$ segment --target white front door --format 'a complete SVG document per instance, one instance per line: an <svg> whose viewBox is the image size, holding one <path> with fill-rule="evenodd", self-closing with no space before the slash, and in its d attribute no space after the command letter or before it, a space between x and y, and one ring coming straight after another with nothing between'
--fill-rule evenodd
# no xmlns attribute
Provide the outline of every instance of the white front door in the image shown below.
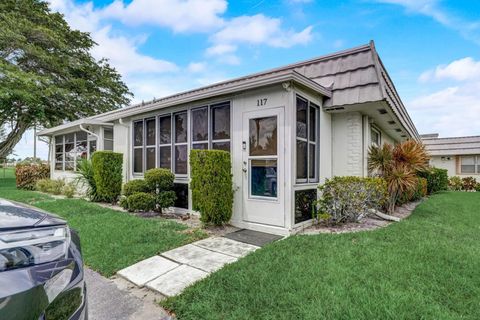
<svg viewBox="0 0 480 320"><path fill-rule="evenodd" d="M248 222L285 227L284 200L284 108L280 107L258 111L243 112L243 128L242 141L243 157L242 161L243 169L243 220Z"/></svg>

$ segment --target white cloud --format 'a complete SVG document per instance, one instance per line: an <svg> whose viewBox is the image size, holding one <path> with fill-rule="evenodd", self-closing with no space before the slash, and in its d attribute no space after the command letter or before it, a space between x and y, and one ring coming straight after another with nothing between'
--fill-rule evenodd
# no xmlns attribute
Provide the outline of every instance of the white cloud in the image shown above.
<svg viewBox="0 0 480 320"><path fill-rule="evenodd" d="M192 62L188 65L187 69L189 72L196 73L202 72L206 70L207 66L208 65L204 62Z"/></svg>
<svg viewBox="0 0 480 320"><path fill-rule="evenodd" d="M217 44L213 46L208 48L206 51L207 55L213 56L211 55L222 55L232 53L236 51L237 50L237 46L236 45L226 44Z"/></svg>
<svg viewBox="0 0 480 320"><path fill-rule="evenodd" d="M480 80L480 61L477 61L470 57L466 57L458 60L456 60L447 65L441 65L432 70L429 70L421 74L419 80L422 82L426 82L432 80L449 80L449 79L457 81L476 80Z"/></svg>
<svg viewBox="0 0 480 320"><path fill-rule="evenodd" d="M171 28L174 32L202 32L211 30L217 28L223 24L223 20L220 16L227 10L227 2L224 0L134 0L127 4L121 0L117 0L102 10L102 15L106 17L119 19L123 23L127 25L139 25L141 24L154 25Z"/></svg>

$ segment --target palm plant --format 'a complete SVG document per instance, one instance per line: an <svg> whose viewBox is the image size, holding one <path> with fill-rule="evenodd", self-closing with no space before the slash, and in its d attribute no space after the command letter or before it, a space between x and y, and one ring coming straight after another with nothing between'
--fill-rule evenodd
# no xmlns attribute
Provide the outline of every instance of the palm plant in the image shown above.
<svg viewBox="0 0 480 320"><path fill-rule="evenodd" d="M79 174L76 179L77 183L83 183L87 187L86 193L88 197L91 201L96 201L97 199L96 183L95 182L92 162L87 159L81 159L77 164L77 173Z"/></svg>
<svg viewBox="0 0 480 320"><path fill-rule="evenodd" d="M420 142L413 140L408 140L393 146L387 143L380 147L374 146L369 147L368 168L371 175L383 177L386 180L389 194L389 197L387 206L388 212L392 213L399 198L403 194L411 192L415 189L418 180L417 173L428 169L428 162L429 158L424 145Z"/></svg>

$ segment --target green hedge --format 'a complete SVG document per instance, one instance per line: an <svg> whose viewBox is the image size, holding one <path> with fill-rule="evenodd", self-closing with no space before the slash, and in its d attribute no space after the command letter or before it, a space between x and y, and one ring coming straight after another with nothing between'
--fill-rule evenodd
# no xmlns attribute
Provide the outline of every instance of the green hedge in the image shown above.
<svg viewBox="0 0 480 320"><path fill-rule="evenodd" d="M16 183L16 187L20 189L34 190L37 182L42 179L48 179L50 176L50 169L48 165L44 164L36 163L30 164L17 164L15 169Z"/></svg>
<svg viewBox="0 0 480 320"><path fill-rule="evenodd" d="M147 183L142 179L133 179L135 180L131 180L124 184L123 189L123 195L126 197L138 192L149 192L149 189Z"/></svg>
<svg viewBox="0 0 480 320"><path fill-rule="evenodd" d="M434 168L430 168L428 171L419 172L419 176L425 178L427 181L427 190L428 194L432 194L437 192L442 191L448 190L449 182L448 175L448 171L445 169Z"/></svg>
<svg viewBox="0 0 480 320"><path fill-rule="evenodd" d="M122 185L122 174L123 156L121 153L117 153L110 151L97 151L92 156L93 172L98 200L113 203L117 201L121 193Z"/></svg>
<svg viewBox="0 0 480 320"><path fill-rule="evenodd" d="M190 153L191 183L193 208L199 211L201 215L200 219L203 223L219 225L223 224L229 221L232 215L233 195L231 167L230 153L219 150L192 150Z"/></svg>
<svg viewBox="0 0 480 320"><path fill-rule="evenodd" d="M142 192L138 192L128 196L127 201L127 210L133 212L137 211L141 211L146 212L154 210L156 205L155 196L149 193Z"/></svg>

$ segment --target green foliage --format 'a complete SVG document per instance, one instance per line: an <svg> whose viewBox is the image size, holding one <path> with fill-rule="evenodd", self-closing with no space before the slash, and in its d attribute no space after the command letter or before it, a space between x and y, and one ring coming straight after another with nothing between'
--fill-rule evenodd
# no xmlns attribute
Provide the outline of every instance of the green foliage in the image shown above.
<svg viewBox="0 0 480 320"><path fill-rule="evenodd" d="M170 207L174 205L177 197L175 191L169 190L171 191L164 191L160 192L155 196L156 204L156 209L161 213L162 213L162 209Z"/></svg>
<svg viewBox="0 0 480 320"><path fill-rule="evenodd" d="M96 44L88 33L71 29L61 14L50 11L48 2L35 0L1 0L0 5L0 71L0 128L6 123L11 124L11 129L0 142L0 159L8 155L26 130L36 123L46 127L112 110L128 104L131 95L118 72L109 65L107 60L103 59L98 61L90 54Z"/></svg>
<svg viewBox="0 0 480 320"><path fill-rule="evenodd" d="M387 184L383 178L364 178L348 176L346 177L336 177L326 180L325 184L318 187L322 195L318 202L320 208L319 212L322 216L318 218L324 220L328 217L328 223L337 224L348 222L355 222L367 215L370 209L380 209L388 199Z"/></svg>
<svg viewBox="0 0 480 320"><path fill-rule="evenodd" d="M146 183L150 191L159 193L165 191L172 190L175 176L170 170L161 168L156 168L145 171L144 178Z"/></svg>
<svg viewBox="0 0 480 320"><path fill-rule="evenodd" d="M66 184L64 179L43 179L36 182L36 190L47 193L52 193L50 194L58 195L62 194L62 191Z"/></svg>
<svg viewBox="0 0 480 320"><path fill-rule="evenodd" d="M449 189L453 191L461 191L462 189L463 183L461 178L457 176L453 176L449 178Z"/></svg>
<svg viewBox="0 0 480 320"><path fill-rule="evenodd" d="M428 194L432 194L437 192L442 191L448 190L448 172L446 169L432 168L428 168L430 169L420 172L419 171L419 175L427 180L427 190Z"/></svg>
<svg viewBox="0 0 480 320"><path fill-rule="evenodd" d="M34 190L37 181L43 179L49 178L50 174L50 169L48 165L44 164L17 164L15 169L16 183L17 188L22 189L30 190Z"/></svg>
<svg viewBox="0 0 480 320"><path fill-rule="evenodd" d="M123 185L123 195L126 197L138 192L148 192L150 191L148 186L145 180L141 179L134 179L129 181Z"/></svg>
<svg viewBox="0 0 480 320"><path fill-rule="evenodd" d="M213 150L191 150L190 156L192 200L194 209L200 211L201 215L200 219L204 223L211 223L216 225L220 225L229 221L232 215L233 193L230 155L227 151Z"/></svg>
<svg viewBox="0 0 480 320"><path fill-rule="evenodd" d="M480 192L480 183L477 183L475 187L475 190L478 192Z"/></svg>
<svg viewBox="0 0 480 320"><path fill-rule="evenodd" d="M97 197L99 201L111 202L112 203L116 202L121 193L122 185L122 172L123 156L121 153L117 153L110 151L97 151L92 156L93 171L96 188Z"/></svg>
<svg viewBox="0 0 480 320"><path fill-rule="evenodd" d="M476 188L477 182L475 178L471 177L466 177L462 178L462 189L465 191L472 191L476 190Z"/></svg>
<svg viewBox="0 0 480 320"><path fill-rule="evenodd" d="M415 188L409 192L404 193L401 197L399 197L397 204L401 205L402 204L412 201L416 201L421 199L427 195L427 181L426 179L421 177L417 177L417 180Z"/></svg>
<svg viewBox="0 0 480 320"><path fill-rule="evenodd" d="M141 192L137 192L127 197L127 210L132 212L141 211L145 212L149 211L153 211L155 208L156 203L155 196L149 193Z"/></svg>
<svg viewBox="0 0 480 320"><path fill-rule="evenodd" d="M75 185L73 183L69 183L65 185L62 190L62 194L68 198L73 198L74 194L75 196L76 190Z"/></svg>
<svg viewBox="0 0 480 320"><path fill-rule="evenodd" d="M81 159L77 164L77 171L78 175L76 179L77 183L83 183L86 187L86 194L88 198L92 201L97 201L98 197L97 192L92 161L87 159Z"/></svg>

